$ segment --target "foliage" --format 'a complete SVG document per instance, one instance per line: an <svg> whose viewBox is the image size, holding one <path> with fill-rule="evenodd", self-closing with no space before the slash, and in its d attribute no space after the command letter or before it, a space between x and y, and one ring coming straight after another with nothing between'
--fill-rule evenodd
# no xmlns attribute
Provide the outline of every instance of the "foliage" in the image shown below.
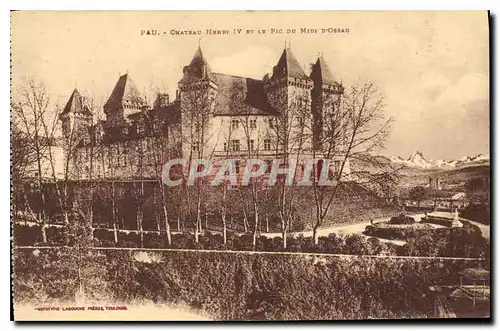
<svg viewBox="0 0 500 331"><path fill-rule="evenodd" d="M418 186L411 188L409 192L409 199L416 201L417 201L418 205L420 205L420 202L424 200L427 196L427 192L425 188L422 186Z"/></svg>
<svg viewBox="0 0 500 331"><path fill-rule="evenodd" d="M429 285L439 284L446 285L459 284L458 272L468 267L478 267L480 261L377 258L352 256L348 258L310 254L294 255L200 252L167 252L111 251L107 250L90 254L105 270L84 279L83 288L96 290L98 283L106 292L106 299L125 304L144 300L168 304L185 304L208 313L215 319L231 320L238 319L284 320L293 319L348 319L420 317L432 315L432 303L422 294L427 292ZM23 300L39 303L55 300L71 299L76 291L75 270L66 266L74 265L75 255L70 249L55 249L39 251L36 256L31 249L16 249L14 253L14 294L16 303ZM84 269L92 270L88 265L94 262L87 258L80 266ZM138 255L150 257L140 259Z"/></svg>
<svg viewBox="0 0 500 331"><path fill-rule="evenodd" d="M415 222L414 218L405 215L405 214L401 214L398 216L392 217L389 222L389 224L411 224L415 223Z"/></svg>

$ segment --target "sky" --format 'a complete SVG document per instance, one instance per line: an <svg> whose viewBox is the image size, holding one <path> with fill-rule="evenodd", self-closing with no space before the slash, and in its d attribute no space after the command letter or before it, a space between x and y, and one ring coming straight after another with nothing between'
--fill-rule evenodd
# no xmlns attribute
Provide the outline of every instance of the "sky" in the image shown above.
<svg viewBox="0 0 500 331"><path fill-rule="evenodd" d="M382 154L406 157L418 150L428 159L455 159L466 155L489 154L489 48L487 12L280 12L276 11L260 12L49 12L16 12L12 14L11 48L12 58L12 88L15 93L27 76L44 81L51 93L52 105L64 106L74 87L97 100L105 100L112 90L120 74L128 73L139 89L147 93L157 88L167 91L173 97L182 74L182 67L189 63L199 43L212 71L259 79L273 70L287 42L306 73L321 51L335 78L347 86L369 80L376 82L386 98L385 116L394 118L393 128ZM229 34L207 34L206 29L229 30ZM174 34L186 30L201 31L201 35ZM321 32L330 28L345 32L339 33ZM148 31L156 30L159 35L147 35ZM287 33L287 29L295 29L295 33ZM301 33L301 28L308 29L308 33Z"/></svg>

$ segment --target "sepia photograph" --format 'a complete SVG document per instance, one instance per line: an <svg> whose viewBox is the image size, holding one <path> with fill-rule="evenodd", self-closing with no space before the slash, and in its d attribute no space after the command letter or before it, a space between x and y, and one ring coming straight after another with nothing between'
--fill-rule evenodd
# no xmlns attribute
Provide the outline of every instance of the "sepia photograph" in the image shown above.
<svg viewBox="0 0 500 331"><path fill-rule="evenodd" d="M489 11L11 11L11 260L12 308L15 321L290 321L451 320L490 321L491 252L490 235L490 30L491 19Z"/></svg>

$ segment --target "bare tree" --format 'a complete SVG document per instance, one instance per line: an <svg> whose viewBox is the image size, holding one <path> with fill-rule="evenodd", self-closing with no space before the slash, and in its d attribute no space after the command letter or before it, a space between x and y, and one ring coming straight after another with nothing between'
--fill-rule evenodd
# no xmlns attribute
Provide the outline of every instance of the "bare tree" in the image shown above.
<svg viewBox="0 0 500 331"><path fill-rule="evenodd" d="M275 147L276 155L280 157L283 163L281 165L294 168L290 178L286 181L278 177L277 183L276 194L277 204L283 242L283 247L287 248L287 235L291 225L297 194L300 188L297 185L299 167L293 167L298 164L311 147L311 125L306 125L311 119L309 113L309 99L307 90L296 90L290 95L283 95L274 100L275 108L279 111L279 115L275 117L276 121L272 127L275 139Z"/></svg>
<svg viewBox="0 0 500 331"><path fill-rule="evenodd" d="M68 224L68 216L64 198L57 182L57 175L53 147L55 143L55 136L57 120L57 112L51 110L50 95L45 85L42 81L36 81L32 78L27 78L19 90L15 91L14 101L12 105L12 120L16 123L16 127L22 131L26 140L33 150L34 158L36 164L37 174L37 184L40 195L40 201L41 211L37 217L38 221L41 225L42 237L43 243L47 240L45 231L46 225L45 216L43 212L43 208L47 200L44 192L43 181L45 176L52 180L54 184L59 206L64 218L65 224ZM49 169L45 169L47 165Z"/></svg>
<svg viewBox="0 0 500 331"><path fill-rule="evenodd" d="M331 205L338 199L340 194L348 194L350 184L378 194L380 188L396 181L399 171L373 153L382 148L391 128L392 118L384 119L384 98L374 83L369 82L359 86L355 84L345 92L342 98L336 95L326 100L322 117L322 133L319 139L317 148L313 150L314 158L320 157L327 162L323 165L316 165L312 181L315 204L315 217L313 225L313 235L314 243L318 245L318 230L323 224L329 212ZM336 185L322 185L319 181L321 171L331 179L336 180ZM329 163L333 161L333 168Z"/></svg>
<svg viewBox="0 0 500 331"><path fill-rule="evenodd" d="M194 159L212 158L215 149L217 133L212 130L214 110L215 91L202 85L196 86L196 85L186 89L181 93L182 113L182 122L181 135L182 145L186 147L183 150L183 154L186 154L189 167ZM200 230L202 224L201 220L201 216L203 205L203 195L207 185L207 178L199 178L191 188L186 182L186 178L184 175L184 184L188 213L193 223L195 242L198 243Z"/></svg>

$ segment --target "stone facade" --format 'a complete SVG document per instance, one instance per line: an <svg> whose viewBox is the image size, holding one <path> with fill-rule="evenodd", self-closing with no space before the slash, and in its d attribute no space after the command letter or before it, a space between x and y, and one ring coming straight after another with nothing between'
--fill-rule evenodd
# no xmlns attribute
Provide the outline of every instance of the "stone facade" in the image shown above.
<svg viewBox="0 0 500 331"><path fill-rule="evenodd" d="M217 73L212 71L199 46L193 58L183 70L183 77L179 80L176 98L172 102L168 94L159 94L152 106L148 105L128 73L120 77L103 108L107 120L92 124L92 115L90 107L76 89L73 93L60 117L64 134L66 156L71 155L71 177L75 179L110 178L157 178L161 171L161 164L174 157L201 158L241 157L243 161L248 158L273 158L277 156L291 155L300 149L303 155L311 155L322 132L322 119L328 111L334 111L340 104L343 91L342 84L336 80L321 56L312 67L311 74L306 75L289 47L285 48L271 74L267 74L260 80Z"/></svg>

